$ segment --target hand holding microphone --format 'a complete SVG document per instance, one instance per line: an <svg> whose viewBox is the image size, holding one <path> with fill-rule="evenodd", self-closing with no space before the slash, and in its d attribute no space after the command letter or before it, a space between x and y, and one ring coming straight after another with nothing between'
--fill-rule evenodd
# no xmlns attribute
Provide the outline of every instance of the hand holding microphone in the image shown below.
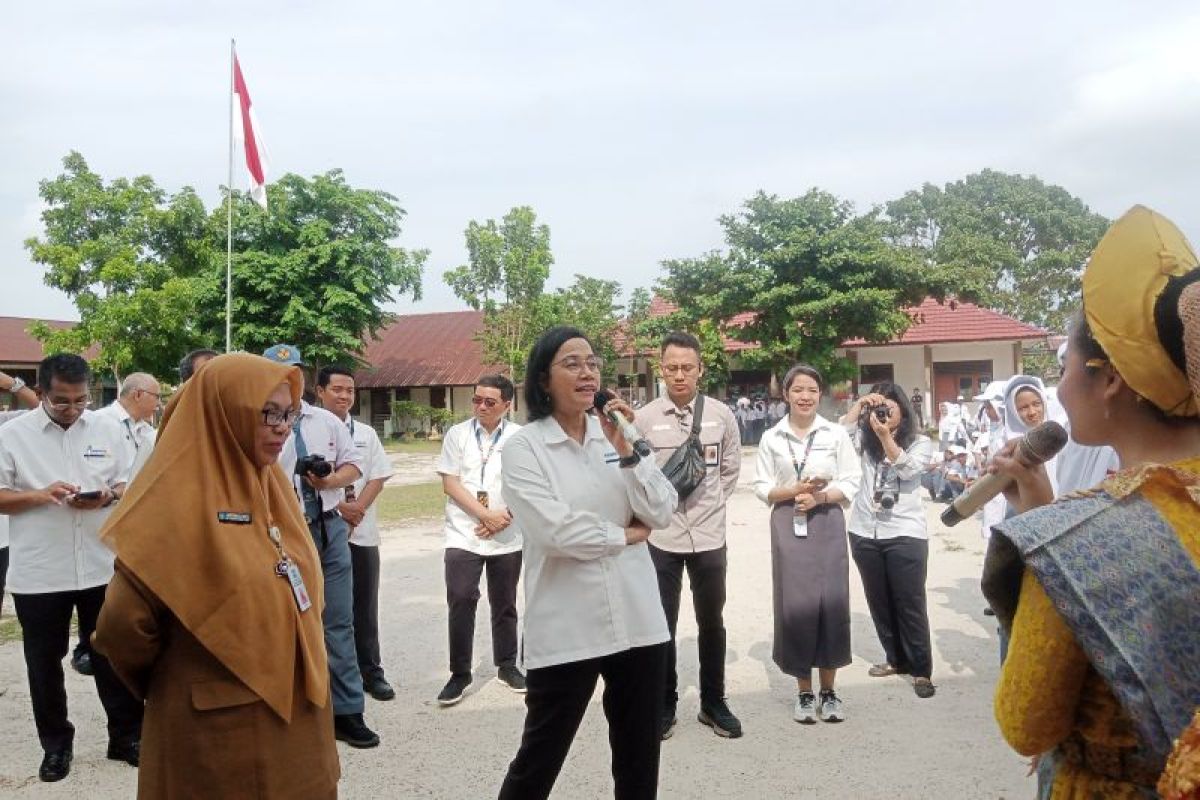
<svg viewBox="0 0 1200 800"><path fill-rule="evenodd" d="M648 459L653 452L649 444L632 423L633 412L624 401L605 390L598 390L594 396L594 406L597 411L606 435L613 444L618 446L613 434L618 432L638 456Z"/></svg>
<svg viewBox="0 0 1200 800"><path fill-rule="evenodd" d="M1069 437L1065 428L1057 422L1047 421L1034 428L1018 440L1011 442L994 456L991 470L949 505L939 517L944 525L952 526L971 516L996 495L1016 488L1017 495L1010 494L1010 502L1021 512L1053 501L1053 493L1041 465L1056 455L1066 444Z"/></svg>

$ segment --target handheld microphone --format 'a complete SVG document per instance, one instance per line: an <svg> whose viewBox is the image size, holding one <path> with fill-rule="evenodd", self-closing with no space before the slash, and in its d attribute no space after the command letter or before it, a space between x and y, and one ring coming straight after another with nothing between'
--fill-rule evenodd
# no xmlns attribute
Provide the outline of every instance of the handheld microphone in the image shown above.
<svg viewBox="0 0 1200 800"><path fill-rule="evenodd" d="M613 394L605 390L598 390L594 396L594 406L597 411L603 414L619 428L624 438L633 448L638 455L643 458L649 458L653 453L652 448L635 426L622 414L615 411L605 412L604 407L615 398Z"/></svg>
<svg viewBox="0 0 1200 800"><path fill-rule="evenodd" d="M1055 421L1046 421L1026 433L1019 441L1014 456L1029 468L1043 463L1054 457L1067 443L1069 436L1065 428ZM988 474L979 479L973 486L958 497L942 512L940 519L944 525L951 527L971 516L991 499L1005 490L1013 480L1009 477L993 474Z"/></svg>

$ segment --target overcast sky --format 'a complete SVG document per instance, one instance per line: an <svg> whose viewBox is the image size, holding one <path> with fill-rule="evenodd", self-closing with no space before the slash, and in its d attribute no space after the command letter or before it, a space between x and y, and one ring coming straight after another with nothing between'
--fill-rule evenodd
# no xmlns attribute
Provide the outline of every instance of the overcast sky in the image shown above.
<svg viewBox="0 0 1200 800"><path fill-rule="evenodd" d="M1140 201L1173 217L1194 240L1200 240L1200 14L1196 2L852 2L548 2L92 2L9 3L0 40L0 149L5 156L0 186L0 315L78 318L67 297L46 287L21 242L39 231L38 181L58 174L64 154L76 148L105 179L148 173L170 192L190 184L213 206L226 173L229 38L234 36L276 176L343 168L353 186L387 190L408 212L400 245L431 248L422 303L399 302L395 311L460 309L440 275L466 259L462 233L469 219L499 218L514 205L530 204L552 229L553 284L568 284L575 272L619 279L627 288L652 285L662 259L695 255L722 244L716 218L758 190L793 196L817 185L867 208L929 181L941 184L987 167L1039 176L1063 186L1109 217Z"/></svg>

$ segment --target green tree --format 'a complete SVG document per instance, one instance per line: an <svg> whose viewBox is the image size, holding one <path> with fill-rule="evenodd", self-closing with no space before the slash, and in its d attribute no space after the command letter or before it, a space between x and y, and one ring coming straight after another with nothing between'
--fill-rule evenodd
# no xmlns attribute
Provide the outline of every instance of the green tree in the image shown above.
<svg viewBox="0 0 1200 800"><path fill-rule="evenodd" d="M94 365L119 376L136 368L164 378L174 375L180 353L210 341L195 311L214 252L211 238L205 235L207 214L199 197L187 186L169 199L148 175L105 183L76 151L63 158L63 174L38 186L46 208L42 215L45 233L24 242L34 262L45 266L44 283L66 293L76 304L82 321L72 329L54 330L39 322L30 331L51 351L84 352L94 345L99 349Z"/></svg>
<svg viewBox="0 0 1200 800"><path fill-rule="evenodd" d="M939 188L929 183L888 204L887 213L896 225L896 242L917 251L928 264L949 267L978 294L980 301L1019 319L1062 332L1072 312L1079 307L1081 268L1110 223L1060 186L1046 184L1036 177L985 170Z"/></svg>
<svg viewBox="0 0 1200 800"><path fill-rule="evenodd" d="M553 325L571 325L583 331L592 342L595 352L605 360L605 376L610 377L615 373L617 360L621 355L617 348L625 341L621 302L622 289L618 281L600 279L577 274L574 283L542 298L540 318L544 324L538 332Z"/></svg>
<svg viewBox="0 0 1200 800"><path fill-rule="evenodd" d="M458 297L473 308L484 312L484 328L481 338L486 361L507 366L514 381L520 382L529 349L551 315L544 302L544 288L553 262L548 225L539 224L533 208L522 206L511 209L499 223L490 218L481 224L471 220L465 232L469 262L444 273L444 279Z"/></svg>
<svg viewBox="0 0 1200 800"><path fill-rule="evenodd" d="M902 333L912 322L905 309L930 295L943 297L957 282L951 268L924 264L913 249L891 243L892 225L876 210L858 216L850 204L816 188L797 198L784 199L760 192L745 202L740 213L720 217L729 249L695 258L666 261L658 291L680 309L666 323L702 334L714 362L705 365L718 376L721 364L714 354L721 336L758 344L740 355L748 365L780 371L799 361L810 363L835 380L851 376L849 362L834 353L844 340L854 338L883 343Z"/></svg>
<svg viewBox="0 0 1200 800"><path fill-rule="evenodd" d="M422 273L428 250L406 250L390 243L400 235L404 211L387 192L352 188L338 169L308 179L290 173L269 187L270 212L260 209L246 194L234 193L233 347L254 353L281 341L299 346L309 364L360 364L365 341L393 319L381 306L405 294L420 299ZM224 337L224 253L214 263L205 300L211 335ZM223 207L214 210L209 221L210 236L224 236L225 214Z"/></svg>

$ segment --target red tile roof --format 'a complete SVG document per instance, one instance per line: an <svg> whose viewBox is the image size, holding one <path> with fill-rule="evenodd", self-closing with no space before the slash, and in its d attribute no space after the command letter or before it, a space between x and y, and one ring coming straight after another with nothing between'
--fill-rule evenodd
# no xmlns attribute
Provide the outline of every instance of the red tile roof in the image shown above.
<svg viewBox="0 0 1200 800"><path fill-rule="evenodd" d="M1042 340L1050 334L1044 329L1023 323L996 311L980 307L972 303L950 300L944 304L928 297L918 307L905 309L915 321L899 338L883 344L890 345L933 344L1007 340ZM847 347L873 346L861 339L853 339L842 343Z"/></svg>
<svg viewBox="0 0 1200 800"><path fill-rule="evenodd" d="M383 387L472 385L483 372L501 370L496 366L483 365L482 349L475 337L483 326L483 313L477 311L414 314L399 316L391 325L380 331L377 339L368 343L363 359L372 366L356 371L356 383L360 388Z"/></svg>
<svg viewBox="0 0 1200 800"><path fill-rule="evenodd" d="M674 313L679 309L676 305L656 295L652 298L648 313L650 317L661 317ZM756 348L756 343L737 340L726 336L722 336L724 346L727 353L733 353ZM755 316L753 312L742 312L732 317L727 323L727 327L740 327L753 321Z"/></svg>
<svg viewBox="0 0 1200 800"><path fill-rule="evenodd" d="M37 364L45 357L42 343L26 332L30 325L38 320L34 318L12 317L0 317L0 363L12 364L16 363ZM64 329L74 327L74 322L55 320L45 320L46 324L53 329ZM94 357L94 353L89 353L89 357Z"/></svg>

